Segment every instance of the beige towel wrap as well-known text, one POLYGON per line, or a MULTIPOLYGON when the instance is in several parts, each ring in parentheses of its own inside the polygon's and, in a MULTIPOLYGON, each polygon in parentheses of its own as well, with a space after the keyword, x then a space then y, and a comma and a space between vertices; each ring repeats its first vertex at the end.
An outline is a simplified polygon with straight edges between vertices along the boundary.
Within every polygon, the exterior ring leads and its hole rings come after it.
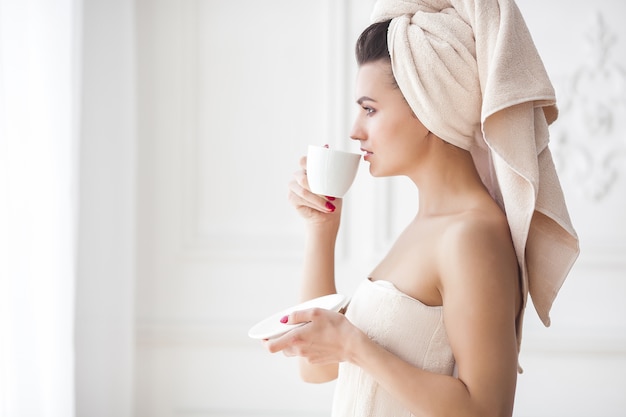
MULTIPOLYGON (((555 298, 579 253, 578 239, 570 219, 548 145, 549 138, 548 127, 557 117, 555 92, 520 12, 513 0, 378 0, 371 19, 376 22, 392 19, 388 35, 388 41, 394 75, 403 94, 416 115, 428 129, 444 140, 471 152, 481 178, 496 201, 506 212, 523 278, 524 307, 529 293, 543 325, 550 326, 549 313, 555 298)), ((518 343, 521 343, 522 321, 518 325, 518 343)))

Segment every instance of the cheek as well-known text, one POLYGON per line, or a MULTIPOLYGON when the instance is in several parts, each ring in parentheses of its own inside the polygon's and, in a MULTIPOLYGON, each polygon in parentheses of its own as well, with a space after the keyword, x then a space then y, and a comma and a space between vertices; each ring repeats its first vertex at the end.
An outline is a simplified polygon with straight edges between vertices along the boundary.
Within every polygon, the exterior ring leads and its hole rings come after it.
POLYGON ((410 125, 405 121, 397 126, 390 139, 386 153, 387 159, 391 165, 387 167, 396 174, 408 172, 416 166, 422 163, 422 161, 428 154, 428 130, 414 124, 410 125))
POLYGON ((389 113, 385 115, 394 114, 395 117, 387 117, 378 119, 370 127, 371 138, 375 147, 376 163, 370 166, 370 173, 375 176, 397 175, 415 166, 426 152, 426 137, 429 131, 409 112, 402 108, 393 113, 389 113))
POLYGON ((390 129, 389 144, 392 151, 399 156, 408 156, 413 155, 419 151, 425 141, 425 138, 428 133, 428 131, 424 129, 416 129, 415 124, 409 124, 404 120, 397 123, 390 129))

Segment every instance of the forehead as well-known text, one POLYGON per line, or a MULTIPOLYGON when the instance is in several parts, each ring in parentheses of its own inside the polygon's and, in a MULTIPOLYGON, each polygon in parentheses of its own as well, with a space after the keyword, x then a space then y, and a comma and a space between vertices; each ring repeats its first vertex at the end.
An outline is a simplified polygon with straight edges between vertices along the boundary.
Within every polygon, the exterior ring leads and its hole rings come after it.
POLYGON ((362 95, 371 95, 376 93, 381 94, 395 90, 393 83, 392 72, 390 63, 383 61, 377 61, 375 62, 367 63, 360 66, 357 74, 356 85, 356 95, 360 97, 362 95))

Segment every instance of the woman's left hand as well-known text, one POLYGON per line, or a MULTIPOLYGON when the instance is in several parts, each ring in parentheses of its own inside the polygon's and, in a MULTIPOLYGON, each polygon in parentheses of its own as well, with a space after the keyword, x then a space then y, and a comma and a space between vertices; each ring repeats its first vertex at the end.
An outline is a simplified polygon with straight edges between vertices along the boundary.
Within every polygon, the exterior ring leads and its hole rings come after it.
POLYGON ((363 335, 343 314, 323 309, 315 308, 293 312, 288 317, 287 324, 308 323, 286 333, 278 338, 264 341, 266 347, 272 354, 281 351, 287 356, 297 356, 307 359, 310 364, 325 364, 342 362, 350 359, 351 353, 349 349, 353 344, 349 342, 363 335))

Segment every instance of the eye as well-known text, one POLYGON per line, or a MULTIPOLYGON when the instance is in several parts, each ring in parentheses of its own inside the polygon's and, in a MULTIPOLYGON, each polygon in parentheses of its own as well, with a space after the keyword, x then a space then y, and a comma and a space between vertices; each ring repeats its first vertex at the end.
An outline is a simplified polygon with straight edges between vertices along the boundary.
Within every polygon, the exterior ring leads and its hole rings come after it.
POLYGON ((362 106, 362 107, 365 111, 366 115, 371 115, 376 112, 375 111, 373 108, 366 106, 362 106))

